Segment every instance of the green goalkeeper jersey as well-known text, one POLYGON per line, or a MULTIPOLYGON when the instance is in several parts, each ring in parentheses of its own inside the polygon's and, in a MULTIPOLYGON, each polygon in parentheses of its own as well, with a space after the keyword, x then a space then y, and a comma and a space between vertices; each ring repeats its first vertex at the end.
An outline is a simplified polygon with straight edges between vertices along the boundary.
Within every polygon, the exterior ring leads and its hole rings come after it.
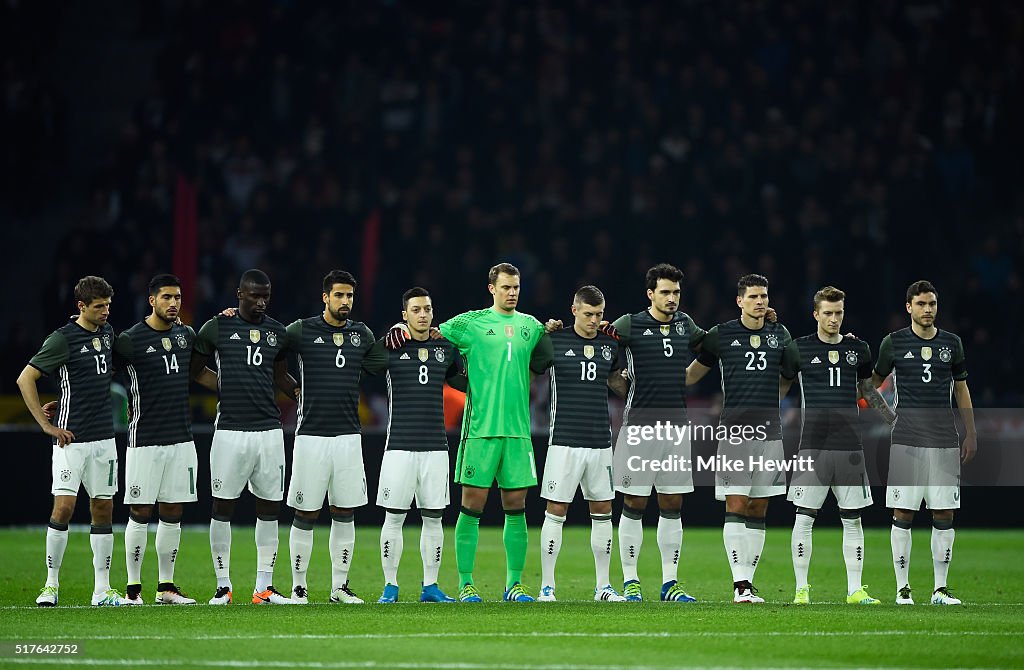
POLYGON ((464 358, 468 377, 467 399, 463 419, 462 438, 504 437, 531 438, 529 403, 531 367, 540 374, 550 363, 550 338, 543 338, 544 326, 532 316, 516 312, 507 315, 490 308, 463 313, 439 325, 443 336, 453 344, 464 358), (538 347, 541 341, 548 345, 538 347))

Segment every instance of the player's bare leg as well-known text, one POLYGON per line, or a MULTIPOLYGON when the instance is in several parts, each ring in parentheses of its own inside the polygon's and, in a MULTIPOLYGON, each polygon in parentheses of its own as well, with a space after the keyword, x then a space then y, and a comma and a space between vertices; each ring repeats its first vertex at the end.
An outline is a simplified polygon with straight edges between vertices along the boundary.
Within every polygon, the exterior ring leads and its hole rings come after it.
POLYGON ((893 521, 890 536, 897 591, 896 604, 910 605, 914 604, 909 583, 909 569, 912 545, 912 536, 911 531, 914 515, 913 510, 893 509, 893 521))
POLYGON ((624 595, 628 601, 643 601, 637 569, 638 560, 643 541, 643 530, 642 519, 648 503, 649 497, 623 494, 623 505, 618 532, 619 539, 620 559, 622 566, 624 585, 624 595))
POLYGON ((46 535, 46 554, 47 576, 44 586, 36 600, 37 605, 43 607, 55 606, 58 602, 59 574, 68 539, 68 528, 77 500, 76 496, 55 496, 46 535))
POLYGON ((955 534, 953 526, 954 510, 932 510, 931 554, 933 559, 934 581, 934 588, 931 603, 937 605, 961 605, 961 601, 950 593, 948 586, 948 574, 955 534))
POLYGON ((332 566, 332 583, 331 602, 351 604, 361 604, 365 602, 360 598, 349 588, 348 579, 354 549, 355 541, 354 509, 338 507, 331 505, 330 510, 332 521, 329 543, 332 566))

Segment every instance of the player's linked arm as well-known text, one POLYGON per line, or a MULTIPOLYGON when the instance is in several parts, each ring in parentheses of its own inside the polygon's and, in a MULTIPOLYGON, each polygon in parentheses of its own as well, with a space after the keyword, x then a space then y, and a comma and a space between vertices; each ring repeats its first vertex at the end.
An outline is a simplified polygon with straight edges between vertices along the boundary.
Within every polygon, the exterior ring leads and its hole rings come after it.
MULTIPOLYGON (((375 342, 365 355, 362 364, 362 370, 369 374, 374 375, 387 369, 389 364, 389 356, 386 344, 386 336, 375 342)), ((372 338, 372 333, 367 332, 367 336, 372 338)))
POLYGON ((788 329, 782 327, 783 333, 784 348, 780 368, 780 401, 787 395, 796 378, 799 371, 799 353, 798 346, 789 333, 788 329))
POLYGON ((859 397, 865 400, 867 406, 877 411, 887 423, 891 424, 895 423, 897 417, 896 413, 881 394, 877 391, 877 384, 873 381, 877 373, 872 373, 872 377, 858 380, 858 387, 859 397))
POLYGON ((894 365, 893 350, 891 338, 888 334, 882 341, 879 348, 879 354, 872 373, 872 384, 876 389, 880 387, 888 376, 892 371, 894 365))
POLYGON ((538 341, 531 353, 530 367, 531 381, 538 376, 543 375, 546 371, 553 363, 554 356, 553 347, 553 343, 549 335, 545 332, 538 341))
POLYGON ((622 375, 622 368, 617 368, 612 370, 608 378, 607 383, 608 387, 620 398, 624 398, 628 395, 629 383, 622 375))
POLYGON ((685 385, 690 386, 696 384, 708 373, 717 361, 719 352, 718 345, 718 329, 716 325, 706 333, 703 340, 700 353, 689 365, 686 370, 685 377, 685 385))
POLYGON ((213 318, 204 324, 196 336, 191 359, 189 375, 191 379, 208 390, 217 393, 217 374, 205 366, 216 347, 217 333, 217 319, 213 318))

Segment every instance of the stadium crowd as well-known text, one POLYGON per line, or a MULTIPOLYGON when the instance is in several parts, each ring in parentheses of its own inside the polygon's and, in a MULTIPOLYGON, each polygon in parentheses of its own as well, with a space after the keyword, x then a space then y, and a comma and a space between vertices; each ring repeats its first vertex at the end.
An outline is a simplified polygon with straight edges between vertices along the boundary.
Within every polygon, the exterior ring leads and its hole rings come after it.
MULTIPOLYGON (((74 306, 65 296, 80 275, 101 274, 117 289, 114 323, 126 325, 145 315, 145 281, 170 267, 178 179, 196 188, 200 247, 198 296, 185 296, 198 323, 232 302, 240 273, 251 267, 263 268, 274 282, 273 315, 285 322, 318 310, 322 274, 334 266, 351 270, 361 281, 354 315, 379 331, 396 319, 402 290, 418 283, 431 289, 440 316, 484 305, 487 268, 501 259, 523 271, 522 309, 539 317, 563 317, 578 286, 596 283, 606 294, 611 318, 644 307, 643 271, 662 260, 685 270, 683 308, 705 327, 735 315, 731 289, 737 276, 752 270, 770 278, 772 303, 795 336, 811 330, 811 295, 827 283, 847 290, 847 327, 876 345, 886 332, 904 326, 903 289, 913 279, 931 278, 941 295, 940 325, 962 334, 971 365, 976 405, 1020 406, 1021 361, 994 347, 996 319, 1010 333, 1020 328, 1021 276, 1024 259, 1024 210, 1015 186, 1022 180, 1022 8, 1014 3, 713 2, 566 3, 240 3, 167 3, 156 30, 165 37, 147 93, 132 110, 110 110, 126 119, 120 138, 97 162, 87 209, 64 238, 40 294, 52 329, 74 306)), ((6 70, 6 131, 11 132, 13 71, 6 70)))

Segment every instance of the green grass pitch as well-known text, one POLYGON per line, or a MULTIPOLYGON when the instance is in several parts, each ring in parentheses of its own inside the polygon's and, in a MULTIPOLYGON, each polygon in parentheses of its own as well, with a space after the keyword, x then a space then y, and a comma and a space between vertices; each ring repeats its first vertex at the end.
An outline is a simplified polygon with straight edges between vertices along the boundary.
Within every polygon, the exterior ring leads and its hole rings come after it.
MULTIPOLYGON (((0 668, 35 666, 55 667, 386 668, 473 670, 487 668, 547 670, 707 667, 1011 668, 1024 666, 1024 596, 1024 531, 959 530, 950 582, 967 604, 959 609, 928 606, 932 582, 928 528, 916 528, 911 577, 918 606, 896 608, 887 528, 867 531, 865 583, 884 604, 870 608, 844 605, 845 579, 838 528, 816 529, 811 576, 813 606, 789 606, 794 591, 788 528, 771 527, 756 581, 766 605, 734 605, 719 529, 686 529, 680 575, 699 604, 659 603, 660 563, 653 527, 648 529, 639 569, 649 603, 593 603, 593 565, 586 527, 567 527, 558 569, 558 603, 512 604, 498 602, 504 582, 504 561, 499 528, 482 528, 476 582, 487 602, 477 605, 416 604, 421 574, 417 524, 409 520, 400 580, 402 604, 327 605, 330 577, 326 529, 318 528, 309 578, 313 604, 302 608, 247 605, 254 576, 253 529, 236 526, 232 551, 232 573, 236 603, 231 606, 87 608, 92 583, 91 554, 86 532, 72 532, 62 571, 61 608, 39 610, 32 602, 44 579, 42 530, 0 530, 0 668), (14 656, 13 642, 73 642, 81 645, 78 656, 14 656)), ((199 528, 184 531, 175 581, 202 603, 214 592, 207 532, 199 528)), ((351 585, 368 602, 376 601, 382 587, 377 528, 358 526, 351 585)), ((452 528, 448 528, 440 584, 450 595, 457 591, 452 528)), ((539 528, 533 528, 525 580, 533 594, 539 589, 539 528)), ((145 600, 151 601, 157 582, 152 533, 143 573, 145 600)), ((286 525, 275 579, 282 592, 290 590, 286 525)), ((124 589, 123 539, 118 529, 111 582, 124 589)), ((612 561, 613 581, 621 588, 617 552, 612 561)))

